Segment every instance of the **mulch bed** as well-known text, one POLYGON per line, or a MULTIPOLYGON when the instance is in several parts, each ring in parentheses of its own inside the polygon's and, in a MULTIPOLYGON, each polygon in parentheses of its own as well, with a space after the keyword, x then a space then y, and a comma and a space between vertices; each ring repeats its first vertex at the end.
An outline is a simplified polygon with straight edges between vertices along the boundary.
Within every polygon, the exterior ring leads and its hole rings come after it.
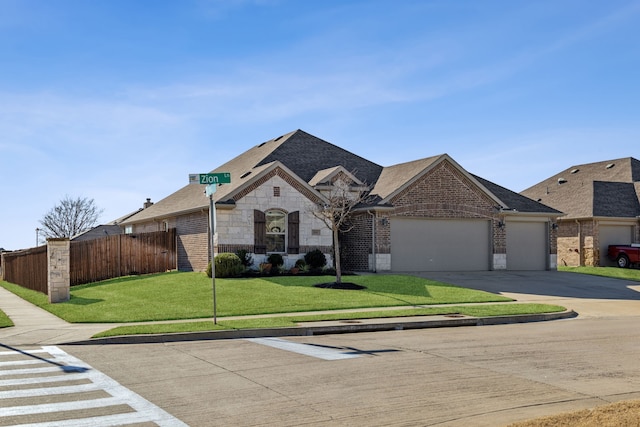
POLYGON ((321 288, 333 289, 350 290, 359 290, 366 289, 366 287, 361 285, 355 284, 356 283, 343 282, 339 284, 335 282, 330 282, 328 283, 315 284, 314 287, 321 288))

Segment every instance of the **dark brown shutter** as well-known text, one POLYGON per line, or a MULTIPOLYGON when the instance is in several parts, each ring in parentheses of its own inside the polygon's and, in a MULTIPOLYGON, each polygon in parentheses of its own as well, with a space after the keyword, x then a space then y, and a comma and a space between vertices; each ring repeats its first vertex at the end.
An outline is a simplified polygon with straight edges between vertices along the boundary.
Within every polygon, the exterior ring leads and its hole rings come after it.
POLYGON ((299 254, 299 211, 295 211, 288 214, 288 246, 287 250, 288 254, 299 254))
POLYGON ((254 210, 254 253, 259 254, 266 254, 266 224, 265 213, 258 210, 254 210))

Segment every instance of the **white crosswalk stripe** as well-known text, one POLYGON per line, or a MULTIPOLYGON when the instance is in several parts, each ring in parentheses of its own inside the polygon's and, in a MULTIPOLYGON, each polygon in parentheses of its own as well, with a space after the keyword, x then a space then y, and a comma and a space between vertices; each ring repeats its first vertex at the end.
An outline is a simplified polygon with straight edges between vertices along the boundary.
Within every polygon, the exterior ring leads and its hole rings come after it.
POLYGON ((138 423, 153 423, 162 427, 182 427, 186 424, 151 403, 90 366, 54 346, 48 346, 30 350, 14 349, 3 345, 9 349, 0 353, 0 426, 39 427, 111 426, 138 423))
POLYGON ((339 360, 357 358, 362 356, 362 355, 352 350, 329 348, 314 346, 297 342, 293 342, 278 338, 248 338, 244 340, 279 349, 318 358, 325 360, 339 360))

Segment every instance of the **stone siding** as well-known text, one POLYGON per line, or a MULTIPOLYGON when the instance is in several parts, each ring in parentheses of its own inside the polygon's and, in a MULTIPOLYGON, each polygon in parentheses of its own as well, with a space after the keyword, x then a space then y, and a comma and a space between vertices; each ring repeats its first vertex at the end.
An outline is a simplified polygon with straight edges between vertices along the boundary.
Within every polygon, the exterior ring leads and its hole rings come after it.
POLYGON ((585 220, 573 221, 565 221, 559 222, 559 226, 556 232, 557 236, 557 263, 562 266, 599 266, 599 249, 596 234, 598 229, 596 221, 592 219, 585 220))
POLYGON ((56 303, 68 301, 70 298, 70 240, 67 238, 49 238, 47 242, 48 276, 47 286, 48 290, 48 297, 49 303, 56 303))
MULTIPOLYGON (((236 205, 231 209, 216 207, 216 233, 215 239, 216 253, 236 251, 241 248, 248 251, 253 255, 254 267, 265 260, 266 256, 253 254, 254 236, 253 213, 254 209, 265 211, 271 209, 279 209, 287 213, 300 211, 299 235, 300 254, 282 254, 285 261, 285 267, 290 267, 309 250, 320 248, 331 261, 332 236, 330 231, 323 222, 312 214, 314 203, 307 198, 314 194, 296 181, 284 174, 279 168, 243 191, 240 197, 236 197, 236 205), (277 187, 280 191, 273 191, 277 187)), ((210 257, 208 238, 208 210, 181 216, 174 220, 178 234, 178 269, 184 271, 205 271, 210 257)), ((148 223, 135 226, 138 233, 138 227, 145 229, 153 227, 155 223, 148 223)))

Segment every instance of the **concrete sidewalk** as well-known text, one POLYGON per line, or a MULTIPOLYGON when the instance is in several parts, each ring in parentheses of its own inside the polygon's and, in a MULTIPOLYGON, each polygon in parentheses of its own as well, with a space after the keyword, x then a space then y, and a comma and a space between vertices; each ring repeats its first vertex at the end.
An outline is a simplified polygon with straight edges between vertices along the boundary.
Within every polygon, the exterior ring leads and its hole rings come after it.
MULTIPOLYGON (((90 338, 97 333, 126 324, 122 323, 95 324, 69 323, 30 303, 0 287, 0 309, 11 318, 15 326, 0 329, 0 342, 10 345, 49 345, 70 344, 147 343, 276 336, 294 336, 410 329, 485 325, 490 324, 542 321, 574 317, 578 314, 570 310, 559 313, 481 318, 459 315, 443 315, 364 319, 336 321, 306 322, 296 327, 213 331, 205 332, 126 336, 97 339, 90 338)), ((296 315, 301 313, 281 313, 272 315, 233 317, 224 317, 225 320, 244 318, 251 318, 296 315)), ((394 309, 399 307, 386 307, 356 310, 337 310, 330 313, 394 309)), ((175 323, 180 321, 165 321, 161 322, 141 322, 136 324, 163 323, 175 323)), ((203 321, 211 319, 201 318, 181 321, 203 321)), ((314 312, 306 314, 317 314, 323 312, 314 312)), ((465 304, 454 304, 458 306, 465 304)))
POLYGON ((82 339, 86 339, 99 332, 112 327, 114 325, 96 324, 75 324, 69 323, 50 313, 26 301, 0 286, 0 308, 13 322, 15 326, 0 329, 0 342, 11 345, 40 345, 55 344, 82 339))

